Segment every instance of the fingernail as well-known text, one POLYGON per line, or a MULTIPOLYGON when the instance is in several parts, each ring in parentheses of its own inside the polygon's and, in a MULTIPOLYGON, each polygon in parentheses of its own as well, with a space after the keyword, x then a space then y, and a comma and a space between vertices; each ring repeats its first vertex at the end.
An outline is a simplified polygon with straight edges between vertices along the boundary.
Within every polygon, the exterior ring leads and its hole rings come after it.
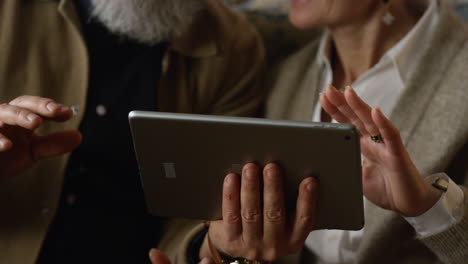
POLYGON ((53 102, 51 102, 46 105, 47 109, 51 112, 55 111, 59 106, 55 103, 53 102))
POLYGON ((38 117, 34 114, 31 113, 27 115, 27 119, 32 122, 38 117))
MULTIPOLYGON (((310 182, 306 185, 306 189, 308 192, 312 192, 314 189, 314 183, 310 182)), ((314 181, 313 177, 311 180, 314 181)))
POLYGON ((275 175, 276 171, 275 173, 274 169, 269 169, 265 172, 266 174, 266 176, 268 180, 273 180, 275 179, 275 175))
POLYGON ((266 177, 268 180, 272 180, 273 176, 271 170, 269 169, 264 172, 266 177))
POLYGON ((70 110, 70 107, 66 106, 61 106, 60 108, 60 112, 63 112, 61 113, 66 112, 70 110))
POLYGON ((230 186, 232 182, 231 175, 230 175, 226 177, 225 180, 225 186, 230 186))
POLYGON ((5 148, 6 144, 6 141, 4 139, 0 139, 0 149, 1 149, 5 148))
POLYGON ((254 172, 253 169, 249 168, 247 169, 246 170, 246 178, 249 180, 254 180, 255 178, 254 172))

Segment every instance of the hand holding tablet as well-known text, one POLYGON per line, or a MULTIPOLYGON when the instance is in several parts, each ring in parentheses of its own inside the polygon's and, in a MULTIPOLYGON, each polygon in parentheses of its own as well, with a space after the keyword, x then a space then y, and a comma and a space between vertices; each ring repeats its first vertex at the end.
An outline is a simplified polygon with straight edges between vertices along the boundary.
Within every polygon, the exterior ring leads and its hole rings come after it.
MULTIPOLYGON (((162 216, 217 220, 222 219, 223 189, 224 177, 231 172, 241 175, 243 164, 254 163, 262 167, 272 162, 281 166, 286 215, 294 215, 300 184, 307 177, 314 176, 318 182, 318 195, 314 229, 360 229, 363 224, 363 206, 359 135, 353 126, 344 124, 282 121, 276 121, 263 119, 146 112, 131 112, 129 116, 144 189, 150 213, 162 216)), ((265 188, 264 175, 259 175, 259 185, 265 188)), ((244 178, 239 178, 241 186, 244 178)))
POLYGON ((200 253, 200 257, 212 257, 209 243, 218 250, 230 256, 243 256, 248 259, 261 259, 267 261, 274 261, 280 256, 299 252, 302 248, 305 240, 314 227, 315 212, 318 184, 314 178, 310 177, 303 180, 299 186, 295 212, 286 212, 284 196, 282 171, 276 164, 270 163, 262 170, 256 165, 251 163, 244 166, 241 176, 231 173, 225 177, 223 187, 223 220, 211 222, 209 229, 200 253))

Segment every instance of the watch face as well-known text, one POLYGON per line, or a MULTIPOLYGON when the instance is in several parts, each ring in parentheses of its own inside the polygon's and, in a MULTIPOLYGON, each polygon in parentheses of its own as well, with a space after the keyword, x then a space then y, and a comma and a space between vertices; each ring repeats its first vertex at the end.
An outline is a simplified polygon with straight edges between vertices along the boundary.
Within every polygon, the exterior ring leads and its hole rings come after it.
POLYGON ((447 179, 443 178, 437 178, 432 185, 436 188, 445 192, 447 191, 449 185, 449 181, 447 179))

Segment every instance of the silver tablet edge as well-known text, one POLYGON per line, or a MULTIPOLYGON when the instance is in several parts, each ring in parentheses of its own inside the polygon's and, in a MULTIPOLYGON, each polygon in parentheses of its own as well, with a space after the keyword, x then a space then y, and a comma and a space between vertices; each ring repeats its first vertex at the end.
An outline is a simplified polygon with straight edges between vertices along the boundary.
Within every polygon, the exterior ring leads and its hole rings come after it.
POLYGON ((243 117, 223 116, 209 115, 187 114, 145 111, 131 111, 128 116, 130 120, 138 118, 148 118, 167 119, 187 121, 192 121, 212 122, 234 124, 249 124, 254 125, 277 126, 285 126, 303 128, 311 128, 334 129, 350 130, 357 134, 357 129, 353 125, 347 124, 312 122, 302 122, 287 120, 275 120, 263 118, 243 117))

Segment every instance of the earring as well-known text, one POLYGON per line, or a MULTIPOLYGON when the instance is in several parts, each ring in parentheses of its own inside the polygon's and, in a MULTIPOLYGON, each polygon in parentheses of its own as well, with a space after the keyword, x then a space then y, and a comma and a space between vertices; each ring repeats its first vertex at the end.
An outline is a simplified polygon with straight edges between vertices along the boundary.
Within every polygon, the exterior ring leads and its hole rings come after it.
POLYGON ((388 26, 392 25, 395 19, 395 18, 391 13, 389 10, 389 6, 390 6, 389 0, 383 0, 383 2, 385 6, 385 12, 382 18, 382 22, 386 25, 388 26))

